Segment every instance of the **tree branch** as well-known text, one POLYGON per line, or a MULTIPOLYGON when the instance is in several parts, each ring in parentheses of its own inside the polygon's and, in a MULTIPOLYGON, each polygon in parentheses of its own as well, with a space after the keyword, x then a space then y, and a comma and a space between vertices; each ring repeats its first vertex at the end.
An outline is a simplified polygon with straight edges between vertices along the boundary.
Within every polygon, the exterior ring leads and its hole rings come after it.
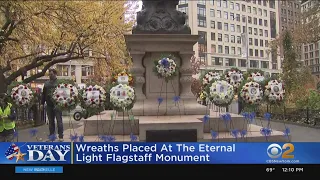
POLYGON ((44 67, 41 72, 33 75, 29 77, 22 81, 25 83, 29 83, 33 81, 38 78, 43 77, 48 69, 54 65, 58 63, 61 63, 66 62, 70 60, 83 58, 84 57, 77 56, 75 57, 70 57, 58 59, 51 61, 47 64, 44 67))

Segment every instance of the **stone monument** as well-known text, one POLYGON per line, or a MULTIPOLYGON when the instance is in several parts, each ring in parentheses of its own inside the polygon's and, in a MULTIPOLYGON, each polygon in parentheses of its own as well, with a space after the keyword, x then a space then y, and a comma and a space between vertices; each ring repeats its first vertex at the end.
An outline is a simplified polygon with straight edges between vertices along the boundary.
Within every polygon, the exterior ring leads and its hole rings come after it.
MULTIPOLYGON (((199 37, 198 35, 192 35, 189 27, 185 24, 186 18, 185 14, 176 10, 179 0, 143 0, 143 9, 137 13, 137 24, 133 29, 131 35, 125 35, 127 46, 133 61, 131 72, 135 77, 135 92, 137 97, 137 101, 129 115, 133 115, 134 119, 119 115, 114 116, 114 111, 105 111, 101 114, 86 119, 83 126, 80 127, 75 131, 86 136, 86 141, 95 141, 98 135, 105 134, 114 135, 117 141, 130 141, 131 135, 137 135, 137 141, 176 141, 180 142, 184 141, 212 141, 211 130, 219 132, 218 142, 234 142, 235 138, 230 135, 230 128, 241 130, 248 130, 248 138, 250 142, 257 141, 265 141, 265 137, 260 134, 261 126, 251 125, 247 125, 242 116, 231 114, 232 118, 232 123, 226 124, 220 118, 220 113, 210 110, 205 106, 198 104, 195 97, 191 91, 192 72, 190 60, 194 54, 193 47, 197 42, 199 37), (158 107, 157 99, 161 92, 161 85, 163 80, 158 78, 153 71, 154 61, 161 59, 161 54, 170 54, 174 55, 176 64, 180 67, 179 75, 174 78, 172 82, 168 82, 166 88, 167 96, 162 104, 167 104, 158 107), (177 106, 173 101, 173 96, 180 96, 180 100, 177 106), (209 115, 208 122, 204 124, 203 119, 205 115, 209 115), (158 131, 157 138, 151 139, 151 133, 155 137, 158 131), (187 137, 187 139, 179 139, 179 137, 187 137)), ((274 131, 270 141, 286 141, 280 131, 274 131)))
POLYGON ((133 29, 131 35, 125 35, 127 46, 133 61, 133 66, 131 69, 132 74, 136 77, 135 89, 138 100, 133 109, 134 115, 153 115, 162 114, 173 115, 184 114, 203 115, 206 111, 206 107, 198 104, 195 97, 191 92, 192 74, 190 59, 194 54, 193 47, 197 42, 199 37, 198 35, 191 35, 191 29, 185 24, 186 18, 186 14, 175 9, 179 2, 178 0, 143 0, 143 7, 141 11, 137 13, 137 24, 133 29), (157 77, 152 70, 155 60, 160 59, 161 54, 171 54, 175 56, 175 60, 180 69, 179 75, 166 85, 166 90, 161 90, 161 85, 163 80, 157 77), (167 96, 164 100, 166 105, 161 105, 158 111, 157 99, 161 93, 165 94, 166 91, 167 96), (180 96, 181 100, 178 107, 173 103, 172 96, 180 96))

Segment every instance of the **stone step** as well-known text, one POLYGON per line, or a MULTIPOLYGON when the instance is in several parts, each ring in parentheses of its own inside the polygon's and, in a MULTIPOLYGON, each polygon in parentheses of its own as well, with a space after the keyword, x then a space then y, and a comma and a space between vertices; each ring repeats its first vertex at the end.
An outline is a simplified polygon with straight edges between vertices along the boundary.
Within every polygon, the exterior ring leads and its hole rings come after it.
POLYGON ((231 114, 230 112, 231 117, 231 121, 227 122, 227 123, 222 120, 220 116, 222 115, 222 114, 211 109, 210 111, 209 120, 208 122, 204 124, 204 133, 210 133, 210 130, 213 130, 219 132, 228 132, 233 129, 243 130, 247 130, 247 128, 248 122, 241 116, 237 114, 231 114))
POLYGON ((163 116, 159 117, 155 116, 143 116, 139 117, 139 136, 141 141, 145 141, 146 139, 146 131, 151 130, 179 130, 196 129, 197 131, 197 135, 198 139, 202 139, 203 137, 203 123, 199 118, 201 117, 197 115, 185 115, 183 116, 163 116))
POLYGON ((178 115, 204 115, 206 111, 206 106, 201 105, 199 104, 195 101, 188 101, 180 100, 180 101, 176 103, 169 99, 167 104, 165 100, 158 107, 158 104, 157 99, 153 100, 149 100, 141 101, 136 102, 133 108, 129 113, 129 114, 133 114, 136 116, 151 116, 178 115))
MULTIPOLYGON (((247 126, 249 127, 248 128, 247 135, 243 138, 240 137, 236 139, 232 136, 230 132, 222 132, 218 133, 218 135, 217 139, 212 139, 211 133, 204 133, 203 138, 201 141, 202 142, 289 142, 288 137, 284 136, 283 133, 284 132, 273 130, 272 134, 266 138, 265 136, 260 133, 260 129, 263 127, 251 124, 247 126)), ((289 139, 291 139, 290 137, 289 135, 289 139)))

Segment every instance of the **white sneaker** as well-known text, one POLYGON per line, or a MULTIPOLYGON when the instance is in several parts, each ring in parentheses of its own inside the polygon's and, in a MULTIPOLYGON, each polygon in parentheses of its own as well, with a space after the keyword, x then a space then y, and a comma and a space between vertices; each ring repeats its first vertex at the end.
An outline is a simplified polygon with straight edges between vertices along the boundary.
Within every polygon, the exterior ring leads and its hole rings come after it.
POLYGON ((63 138, 59 138, 58 142, 59 141, 60 142, 64 142, 64 139, 63 138))

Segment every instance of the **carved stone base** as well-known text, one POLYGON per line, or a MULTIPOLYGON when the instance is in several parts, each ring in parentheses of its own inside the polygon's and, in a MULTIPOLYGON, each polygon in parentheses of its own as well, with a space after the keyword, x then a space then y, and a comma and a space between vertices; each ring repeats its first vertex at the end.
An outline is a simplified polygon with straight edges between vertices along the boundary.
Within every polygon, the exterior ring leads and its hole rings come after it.
POLYGON ((134 106, 134 107, 130 113, 131 113, 136 116, 154 116, 175 115, 205 115, 208 110, 207 107, 199 104, 194 100, 180 100, 179 102, 175 103, 171 99, 167 101, 163 100, 159 107, 157 99, 153 99, 153 100, 148 99, 148 100, 141 101, 137 101, 134 106))

